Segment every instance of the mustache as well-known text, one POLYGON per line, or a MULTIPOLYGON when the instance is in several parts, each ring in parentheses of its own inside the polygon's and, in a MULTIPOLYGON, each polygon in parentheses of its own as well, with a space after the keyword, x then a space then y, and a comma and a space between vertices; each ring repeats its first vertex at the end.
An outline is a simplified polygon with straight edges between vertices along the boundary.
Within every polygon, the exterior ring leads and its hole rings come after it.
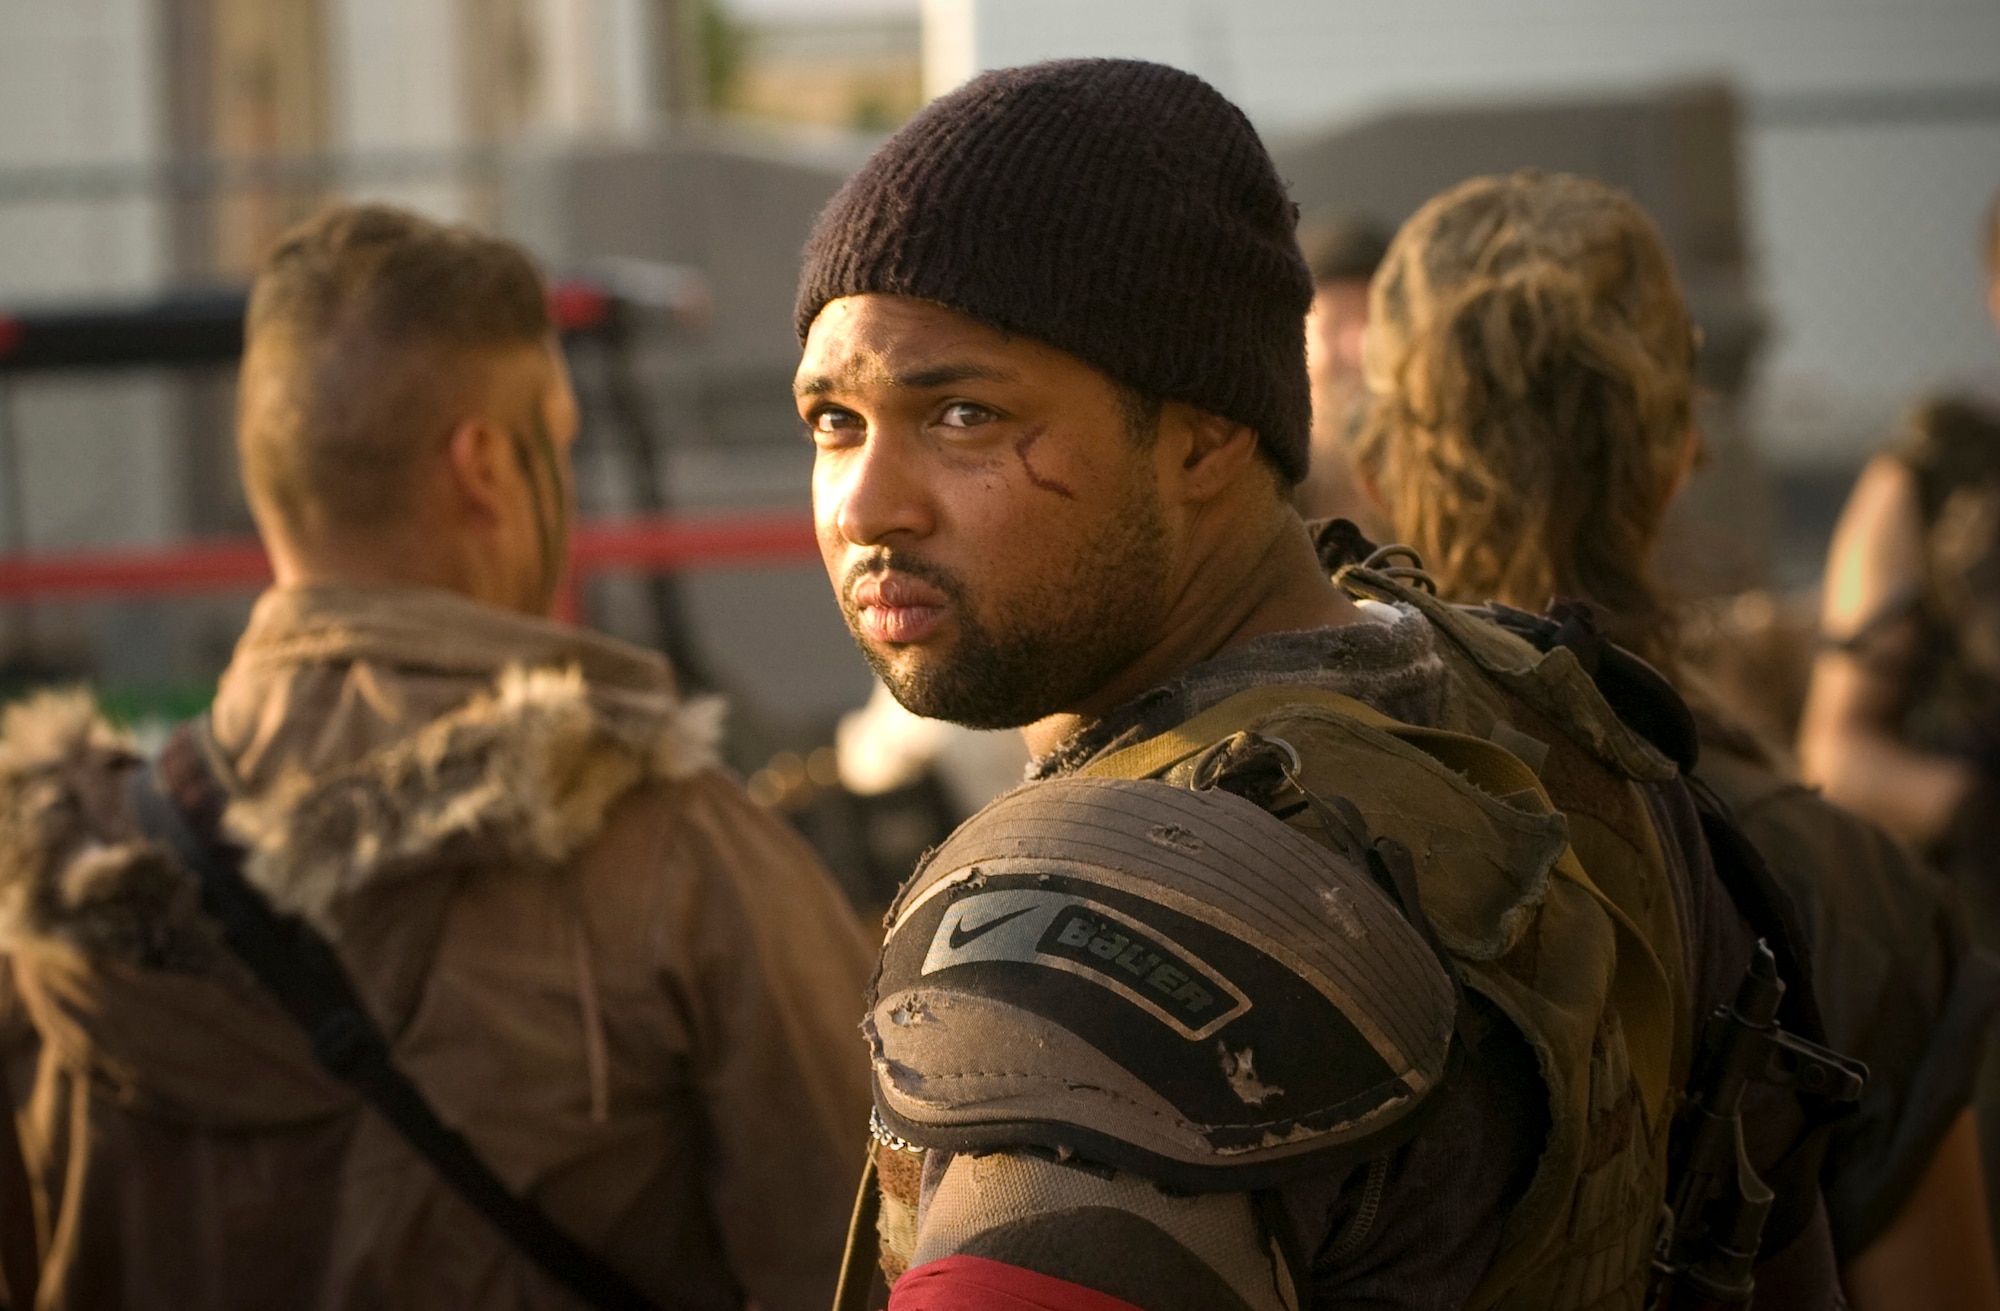
POLYGON ((855 592, 863 582, 870 578, 893 572, 921 581, 935 588, 954 604, 962 603, 964 590, 961 581, 948 569, 914 557, 878 550, 852 564, 843 577, 839 597, 844 610, 851 614, 856 610, 855 592))

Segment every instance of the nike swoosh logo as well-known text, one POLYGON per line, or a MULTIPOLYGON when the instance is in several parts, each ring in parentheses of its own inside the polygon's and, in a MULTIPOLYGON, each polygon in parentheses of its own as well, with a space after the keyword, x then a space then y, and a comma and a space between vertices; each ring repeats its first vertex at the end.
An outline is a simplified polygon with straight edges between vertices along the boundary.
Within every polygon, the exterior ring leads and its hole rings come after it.
POLYGON ((948 941, 949 948, 955 951, 1003 924, 1029 913, 1038 907, 1029 906, 996 917, 976 927, 968 929, 962 921, 952 929, 948 941))

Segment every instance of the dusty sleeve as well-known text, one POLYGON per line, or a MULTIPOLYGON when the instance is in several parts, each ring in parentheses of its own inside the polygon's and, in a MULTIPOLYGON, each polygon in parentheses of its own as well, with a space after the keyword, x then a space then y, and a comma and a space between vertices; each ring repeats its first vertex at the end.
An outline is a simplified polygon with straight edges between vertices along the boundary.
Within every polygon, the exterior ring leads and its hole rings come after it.
POLYGON ((821 1311, 830 1301, 867 1136, 868 1094, 866 1048, 857 1032, 872 953, 855 917, 810 849, 786 826, 750 802, 732 782, 714 775, 689 784, 669 856, 699 878, 703 901, 691 925, 684 983, 692 1008, 694 1074, 707 1115, 710 1145, 707 1188, 729 1264, 747 1293, 765 1311, 821 1311))

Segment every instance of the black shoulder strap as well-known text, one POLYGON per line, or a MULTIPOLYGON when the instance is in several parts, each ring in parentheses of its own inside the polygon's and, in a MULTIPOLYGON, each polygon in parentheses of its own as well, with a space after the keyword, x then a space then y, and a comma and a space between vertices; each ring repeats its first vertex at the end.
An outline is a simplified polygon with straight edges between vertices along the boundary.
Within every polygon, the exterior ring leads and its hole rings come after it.
POLYGON ((1545 616, 1490 601, 1477 612, 1547 653, 1559 645, 1570 650, 1618 718, 1686 772, 1692 772, 1699 757, 1699 731, 1689 708, 1665 676, 1635 654, 1604 637, 1599 630, 1595 607, 1585 602, 1556 602, 1545 616))
POLYGON ((277 912, 242 876, 242 851, 219 839, 222 796, 190 727, 185 726, 171 738, 155 767, 134 770, 130 792, 142 826, 151 837, 166 844, 199 879, 202 909, 222 926, 224 942, 309 1036, 315 1056, 327 1071, 356 1090, 435 1168, 445 1182, 551 1278, 597 1311, 657 1311, 656 1305, 623 1275, 554 1224, 531 1203, 512 1193, 460 1135, 443 1123, 414 1082, 395 1064, 387 1042, 368 1014, 329 944, 302 919, 277 912))
MULTIPOLYGON (((19 1136, 18 1123, 10 1096, 0 1106, 6 1122, 0 1125, 0 1276, 4 1276, 5 1305, 23 1311, 30 1311, 37 1303, 40 1275, 40 1245, 36 1221, 35 1198, 19 1136)), ((8 967, 1 961, 0 970, 8 967)))

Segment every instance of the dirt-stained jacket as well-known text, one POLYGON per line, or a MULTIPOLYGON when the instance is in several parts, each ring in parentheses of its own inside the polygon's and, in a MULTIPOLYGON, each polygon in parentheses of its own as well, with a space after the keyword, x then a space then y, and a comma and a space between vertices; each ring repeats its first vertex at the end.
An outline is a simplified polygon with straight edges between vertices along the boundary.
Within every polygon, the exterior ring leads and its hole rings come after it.
MULTIPOLYGON (((221 683, 211 717, 214 763, 233 796, 226 826, 251 846, 246 875, 281 909, 302 914, 330 940, 408 1073, 502 1177, 665 1305, 817 1310, 829 1296, 868 1115, 866 1072, 853 1027, 871 954, 853 917, 810 852, 715 766, 716 707, 678 698, 666 663, 650 653, 432 590, 278 589, 263 597, 221 683)), ((463 1203, 388 1125, 317 1068, 302 1034, 219 945, 187 875, 137 830, 122 785, 138 756, 77 694, 12 710, 0 749, 0 1008, 46 1262, 43 1307, 560 1308, 574 1303, 463 1203)))

